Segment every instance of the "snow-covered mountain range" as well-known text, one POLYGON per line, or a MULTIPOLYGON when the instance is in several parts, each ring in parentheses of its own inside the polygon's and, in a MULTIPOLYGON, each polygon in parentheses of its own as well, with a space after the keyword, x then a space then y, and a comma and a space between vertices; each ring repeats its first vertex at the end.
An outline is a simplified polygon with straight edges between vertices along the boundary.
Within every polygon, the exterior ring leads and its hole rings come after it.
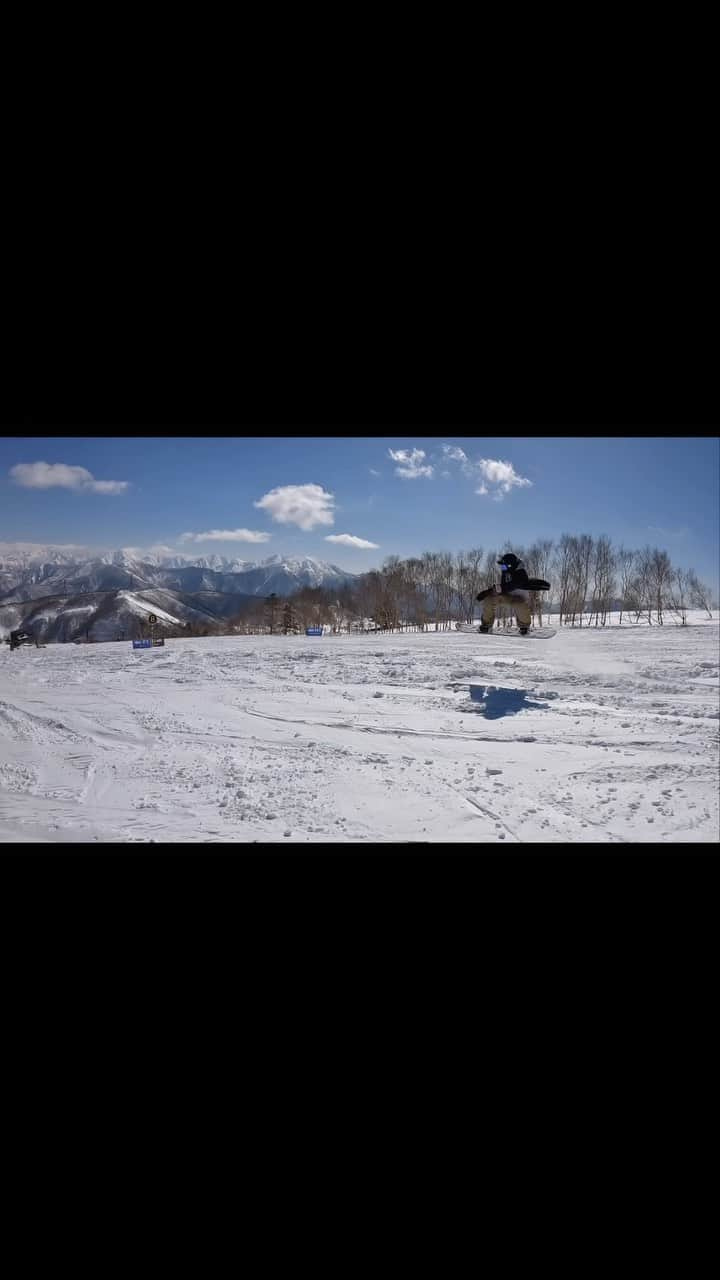
POLYGON ((202 635, 224 630, 229 620, 238 618, 271 593, 285 597, 305 587, 337 588, 356 577, 335 565, 308 557, 273 555, 259 563, 216 555, 198 556, 149 554, 134 548, 105 552, 82 548, 0 543, 0 638, 19 627, 29 628, 40 641, 65 641, 90 635, 96 640, 135 636, 153 612, 158 619, 159 632, 182 634, 189 628, 202 635))
POLYGON ((158 555, 129 548, 106 552, 93 552, 86 548, 44 546, 25 543, 0 543, 0 601, 13 598, 34 599, 55 593, 69 595, 80 592, 118 589, 165 588, 181 591, 219 591, 247 595, 290 594, 304 587, 337 587, 358 577, 334 564, 308 557, 273 555, 259 562, 221 556, 158 555))

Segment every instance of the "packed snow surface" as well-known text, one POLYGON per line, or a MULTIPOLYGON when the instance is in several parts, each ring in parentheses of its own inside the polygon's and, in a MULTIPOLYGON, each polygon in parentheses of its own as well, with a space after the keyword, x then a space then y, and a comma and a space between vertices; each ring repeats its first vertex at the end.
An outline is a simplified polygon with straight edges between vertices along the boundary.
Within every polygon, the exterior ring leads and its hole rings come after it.
POLYGON ((448 632, 310 637, 253 636, 167 640, 164 648, 133 651, 129 642, 0 649, 0 840, 67 842, 279 842, 283 845, 340 842, 460 842, 482 846, 715 842, 720 835, 718 804, 718 624, 563 630, 549 641, 448 632))

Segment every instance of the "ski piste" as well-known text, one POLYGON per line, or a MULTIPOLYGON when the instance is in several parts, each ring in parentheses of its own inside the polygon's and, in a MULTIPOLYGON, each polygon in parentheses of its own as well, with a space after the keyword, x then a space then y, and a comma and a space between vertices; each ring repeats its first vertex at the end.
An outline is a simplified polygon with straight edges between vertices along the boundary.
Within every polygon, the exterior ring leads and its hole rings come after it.
POLYGON ((494 627, 486 633, 481 633, 479 629, 480 624, 463 623, 465 624, 456 624, 456 629, 461 632, 472 633, 489 637, 493 635, 505 638, 536 639, 549 639, 557 634, 557 629, 549 627, 543 627, 531 629, 524 635, 516 628, 500 628, 494 627))

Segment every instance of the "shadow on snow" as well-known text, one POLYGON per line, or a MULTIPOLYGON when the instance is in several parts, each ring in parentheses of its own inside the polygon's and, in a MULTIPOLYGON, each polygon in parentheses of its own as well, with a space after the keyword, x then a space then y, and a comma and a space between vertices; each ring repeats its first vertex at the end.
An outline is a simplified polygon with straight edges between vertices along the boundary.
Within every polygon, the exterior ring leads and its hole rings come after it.
POLYGON ((477 712, 489 720, 499 719, 504 716, 513 715, 520 711, 527 709, 547 709, 547 702, 532 701, 528 699, 527 690, 487 686, 470 686, 470 695, 473 702, 479 704, 476 708, 477 712))

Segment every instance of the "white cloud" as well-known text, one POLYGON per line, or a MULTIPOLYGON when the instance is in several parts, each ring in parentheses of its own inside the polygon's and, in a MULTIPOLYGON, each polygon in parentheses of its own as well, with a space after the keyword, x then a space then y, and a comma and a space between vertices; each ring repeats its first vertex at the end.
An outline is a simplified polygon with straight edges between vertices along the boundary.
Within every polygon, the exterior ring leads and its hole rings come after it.
POLYGON ((379 477, 381 474, 380 472, 372 468, 369 468, 370 473, 375 477, 379 477))
POLYGON ((516 473, 513 464, 506 461, 481 458, 476 461, 471 460, 460 447, 443 445, 442 450, 446 460, 459 462, 463 474, 479 483, 475 491, 480 496, 490 496, 498 502, 515 487, 531 487, 533 482, 516 473))
POLYGON ((377 549, 380 545, 350 534, 327 535, 324 540, 342 545, 359 549, 377 549))
POLYGON ((502 487, 507 491, 513 486, 528 486, 532 483, 527 479, 520 477, 515 471, 511 463, 498 460, 480 459, 478 466, 487 480, 502 487))
POLYGON ((150 554, 159 556, 176 554, 175 548, 161 544, 156 544, 148 547, 125 546, 121 550, 128 555, 140 559, 145 555, 150 554))
POLYGON ((460 447, 443 445, 443 452, 446 462, 452 461, 456 461, 460 463, 460 468, 464 475, 470 478, 476 478, 476 466, 460 447))
POLYGON ((271 490, 260 499, 254 502, 255 507, 266 510, 277 523, 293 523, 306 532, 318 525, 332 525, 334 521, 333 509, 335 500, 333 494, 326 491, 320 485, 312 484, 282 486, 271 490))
POLYGON ((485 459, 481 459, 475 464, 483 479, 481 485, 476 491, 481 497, 490 492, 494 499, 499 501, 515 487, 532 487, 532 482, 516 473, 512 464, 506 461, 485 459), (489 491, 486 485, 494 486, 489 491))
POLYGON ((119 481, 96 480, 90 471, 82 467, 60 463, 50 464, 42 461, 31 463, 21 463, 12 467, 9 474, 15 482, 23 487, 43 489, 54 487, 67 488, 76 491, 116 495, 122 493, 128 488, 129 482, 119 481))
POLYGON ((43 554, 49 551, 63 552, 68 554, 76 552, 92 554, 93 549, 84 544, 72 544, 34 543, 18 541, 19 542, 0 542, 0 556, 20 554, 43 554))
POLYGON ((389 449, 388 453, 392 460, 401 464, 395 468, 395 474, 403 478, 409 478, 432 477, 434 469, 432 465, 422 465, 425 457, 425 451, 417 449, 410 450, 395 450, 389 449))
POLYGON ((651 532, 660 534, 666 537, 684 537, 688 532, 688 530, 685 526, 675 530, 671 529, 666 529, 654 526, 647 526, 648 530, 651 532))
MULTIPOLYGON (((464 449, 457 448, 457 444, 443 444, 442 451, 445 454, 446 462, 459 462, 462 475, 469 476, 470 480, 477 479, 477 463, 471 461, 464 449)), ((446 471, 442 475, 450 475, 450 472, 446 471)))
POLYGON ((181 534, 179 540, 183 542, 196 542, 211 541, 232 542, 263 543, 268 541, 272 535, 266 532, 253 531, 242 528, 233 530, 211 530, 199 533, 187 532, 181 534))
POLYGON ((128 486, 128 482, 118 481, 102 481, 93 479, 87 485, 81 487, 86 488, 95 493, 116 495, 124 492, 128 486))

